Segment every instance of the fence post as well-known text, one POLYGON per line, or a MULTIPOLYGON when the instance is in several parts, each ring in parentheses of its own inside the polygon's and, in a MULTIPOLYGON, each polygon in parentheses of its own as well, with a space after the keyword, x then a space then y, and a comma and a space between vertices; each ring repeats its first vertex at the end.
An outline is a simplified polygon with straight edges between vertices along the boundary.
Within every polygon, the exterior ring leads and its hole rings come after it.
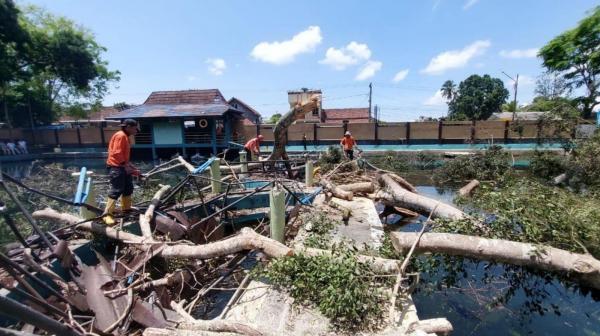
POLYGON ((540 121, 538 121, 536 127, 537 125, 536 140, 537 144, 540 144, 542 139, 541 138, 542 129, 542 125, 540 121))
POLYGON ((314 123, 313 126, 313 142, 314 146, 318 145, 317 130, 317 123, 314 123))
POLYGON ((475 143, 476 135, 476 120, 474 120, 472 121, 471 130, 471 142, 474 143, 475 143))
POLYGON ((509 129, 510 121, 506 120, 505 122, 504 133, 504 142, 505 144, 508 143, 509 129))
POLYGON ((59 140, 58 129, 55 128, 54 130, 55 142, 55 143, 57 146, 60 145, 59 140))
POLYGON ((276 186, 274 186, 270 192, 270 232, 271 238, 278 241, 282 243, 284 242, 285 234, 285 193, 276 186))
POLYGON ((311 159, 309 158, 308 157, 305 166, 305 183, 307 187, 312 187, 313 183, 313 163, 311 159))
POLYGON ((220 162, 219 158, 215 158, 215 159, 211 164, 210 166, 211 184, 212 193, 217 194, 221 192, 221 183, 220 181, 221 177, 220 166, 220 162))
POLYGON ((375 140, 377 144, 379 143, 378 130, 378 121, 376 118, 374 125, 374 132, 375 140))
POLYGON ((406 141, 407 145, 410 144, 411 134, 411 122, 407 122, 406 125, 406 141))
POLYGON ((438 143, 442 144, 443 143, 442 138, 443 122, 440 120, 438 123, 438 143))
POLYGON ((100 129, 101 143, 104 148, 106 145, 106 141, 104 131, 104 122, 102 122, 100 126, 100 129))
POLYGON ((79 148, 82 145, 81 136, 79 124, 76 129, 77 136, 79 148))

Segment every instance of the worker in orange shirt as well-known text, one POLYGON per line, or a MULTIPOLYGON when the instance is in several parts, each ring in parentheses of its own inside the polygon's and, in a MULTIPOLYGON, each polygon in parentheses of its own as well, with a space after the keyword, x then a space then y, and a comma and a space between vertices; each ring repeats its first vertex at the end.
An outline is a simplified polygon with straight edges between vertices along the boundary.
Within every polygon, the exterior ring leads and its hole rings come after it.
POLYGON ((259 135, 256 137, 251 139, 245 144, 244 148, 246 151, 248 156, 248 160, 252 161, 252 154, 255 154, 257 159, 260 157, 260 142, 264 139, 263 135, 259 135))
POLYGON ((111 138, 108 148, 108 158, 106 162, 110 180, 110 190, 105 210, 104 222, 108 225, 114 225, 113 215, 117 199, 121 196, 121 211, 127 211, 131 210, 132 201, 131 196, 133 192, 133 181, 132 176, 140 176, 140 171, 130 163, 130 146, 129 137, 135 135, 138 131, 138 122, 132 119, 126 119, 120 124, 121 130, 115 133, 111 138))
POLYGON ((353 160, 354 154, 354 147, 356 146, 356 142, 349 131, 346 131, 343 138, 341 139, 340 144, 345 155, 349 160, 353 160))

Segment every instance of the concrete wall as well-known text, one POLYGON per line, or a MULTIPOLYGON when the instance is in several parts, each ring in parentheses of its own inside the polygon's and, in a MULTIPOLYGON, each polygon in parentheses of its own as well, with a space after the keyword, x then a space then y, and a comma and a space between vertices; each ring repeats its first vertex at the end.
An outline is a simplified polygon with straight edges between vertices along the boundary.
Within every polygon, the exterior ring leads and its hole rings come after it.
MULTIPOLYGON (((352 134, 353 137, 358 140, 367 139, 375 139, 375 123, 348 123, 348 129, 352 134)), ((341 139, 341 135, 339 138, 341 139)))
POLYGON ((442 129, 442 139, 457 140, 470 140, 472 133, 472 122, 444 122, 442 129))
POLYGON ((476 139, 503 139, 505 130, 505 121, 477 121, 475 129, 475 135, 476 139))
POLYGON ((410 128, 410 139, 438 139, 438 122, 412 122, 410 128))
POLYGON ((307 140, 312 141, 314 138, 314 124, 310 123, 297 123, 291 125, 288 129, 288 141, 301 141, 304 133, 306 136, 307 140))
MULTIPOLYGON (((94 146, 106 146, 113 135, 120 128, 112 126, 103 128, 95 127, 79 128, 79 138, 77 134, 77 128, 61 129, 39 129, 35 131, 35 143, 38 145, 55 146, 57 136, 60 145, 75 146, 81 145, 94 146), (104 144, 102 137, 102 131, 104 135, 104 144)), ((377 141, 395 141, 402 142, 406 140, 407 128, 410 127, 410 141, 438 141, 439 122, 415 122, 407 123, 403 122, 382 124, 377 127, 377 141)), ((504 121, 477 121, 475 125, 475 140, 504 140, 506 125, 504 121)), ((509 141, 522 140, 532 141, 538 138, 538 121, 521 121, 515 124, 509 123, 507 135, 509 141), (516 126, 522 127, 522 136, 520 136, 516 126)), ((472 122, 444 122, 442 126, 442 140, 449 140, 458 141, 471 139, 472 122)), ((161 124, 155 131, 160 144, 181 144, 181 126, 177 123, 167 124, 166 126, 161 124)), ((341 124, 333 125, 329 124, 316 124, 317 140, 328 141, 339 141, 343 135, 345 127, 341 124)), ((314 123, 297 122, 288 128, 288 141, 298 142, 302 140, 302 134, 306 135, 308 141, 314 141, 314 123)), ((358 141, 375 141, 375 123, 354 123, 348 125, 348 129, 358 141)), ((24 139, 31 145, 33 144, 32 132, 28 129, 0 129, 0 141, 24 139)), ((237 125, 237 129, 242 130, 240 142, 244 142, 256 136, 256 125, 237 125)), ((261 124, 260 131, 267 141, 273 141, 273 125, 267 124, 261 124)), ((550 138, 555 136, 553 126, 547 125, 539 130, 539 138, 550 138)), ((569 134, 563 134, 562 137, 569 137, 569 134)))
POLYGON ((317 136, 318 140, 338 140, 338 141, 342 138, 344 134, 344 130, 343 126, 321 126, 317 128, 317 136))
POLYGON ((378 127, 378 138, 381 140, 406 140, 407 123, 391 123, 389 124, 383 124, 378 127))

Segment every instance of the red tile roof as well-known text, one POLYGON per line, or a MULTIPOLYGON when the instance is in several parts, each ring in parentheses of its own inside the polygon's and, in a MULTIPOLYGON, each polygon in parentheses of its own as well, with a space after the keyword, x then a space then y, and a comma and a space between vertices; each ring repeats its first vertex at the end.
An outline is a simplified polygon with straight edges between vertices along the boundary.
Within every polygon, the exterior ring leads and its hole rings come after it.
POLYGON ((209 89, 207 90, 192 90, 170 91, 160 91, 152 92, 143 104, 148 105, 166 105, 189 104, 207 105, 214 104, 227 104, 227 102, 221 93, 218 89, 209 89))
POLYGON ((339 108, 337 109, 323 109, 324 118, 326 123, 340 123, 344 120, 355 122, 369 122, 369 108, 339 108))

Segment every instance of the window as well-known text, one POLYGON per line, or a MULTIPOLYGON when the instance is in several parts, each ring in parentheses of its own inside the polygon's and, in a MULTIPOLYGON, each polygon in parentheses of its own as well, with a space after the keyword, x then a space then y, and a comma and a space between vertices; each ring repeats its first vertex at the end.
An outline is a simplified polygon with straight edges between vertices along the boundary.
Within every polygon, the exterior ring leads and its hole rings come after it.
POLYGON ((312 111, 312 115, 314 116, 318 116, 319 114, 319 110, 320 109, 316 108, 312 111))

